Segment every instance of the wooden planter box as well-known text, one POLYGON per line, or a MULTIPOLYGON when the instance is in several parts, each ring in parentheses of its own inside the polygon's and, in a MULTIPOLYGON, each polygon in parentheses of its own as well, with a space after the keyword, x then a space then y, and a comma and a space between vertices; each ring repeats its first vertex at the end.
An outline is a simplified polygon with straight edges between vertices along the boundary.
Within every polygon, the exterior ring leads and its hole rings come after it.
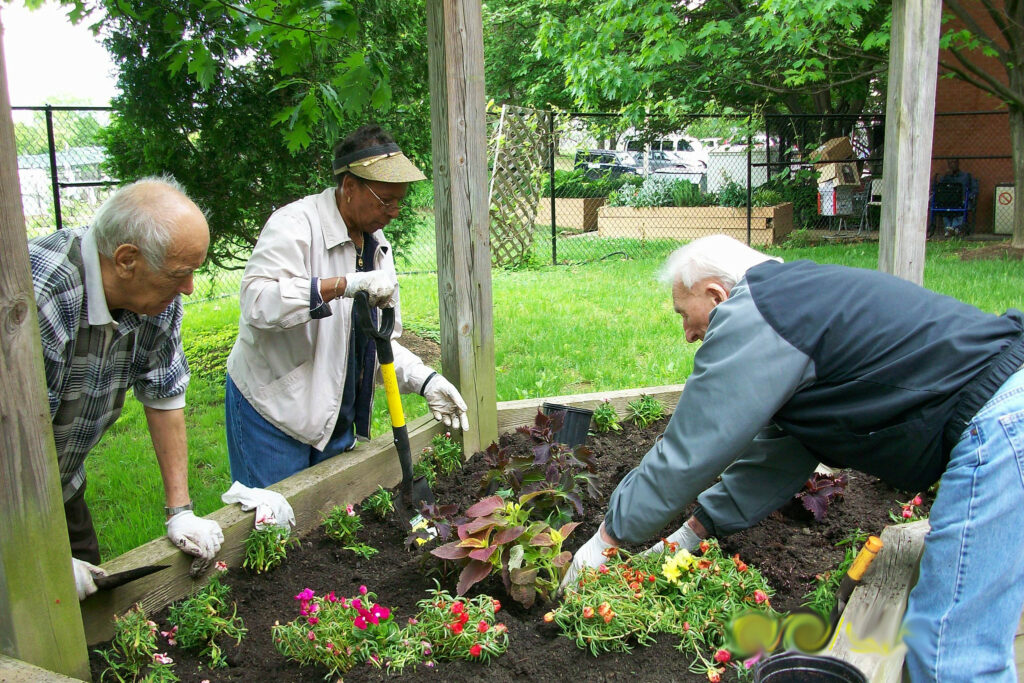
MULTIPOLYGON (((557 226, 581 232, 593 231, 598 229, 598 209, 604 205, 606 197, 595 197, 591 198, 555 198, 555 205, 556 218, 555 222, 557 226)), ((551 207, 550 198, 540 198, 534 224, 551 226, 551 207)))
MULTIPOLYGON (((646 207, 642 208, 602 206, 598 211, 598 232, 600 237, 624 237, 648 240, 657 239, 694 239, 713 234, 725 234, 745 242, 747 238, 747 212, 745 208, 718 207, 646 207)), ((752 207, 751 212, 751 246, 763 246, 776 244, 793 229, 793 205, 789 202, 769 207, 752 207)))

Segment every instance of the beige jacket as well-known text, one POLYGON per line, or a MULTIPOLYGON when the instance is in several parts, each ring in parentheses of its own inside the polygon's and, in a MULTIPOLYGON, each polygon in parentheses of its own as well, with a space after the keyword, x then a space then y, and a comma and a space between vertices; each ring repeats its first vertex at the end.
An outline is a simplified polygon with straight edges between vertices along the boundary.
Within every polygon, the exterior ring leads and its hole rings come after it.
MULTIPOLYGON (((310 318, 311 279, 342 276, 356 271, 356 251, 335 202, 334 187, 284 206, 269 217, 243 273, 241 285, 239 334, 227 361, 228 372, 240 391, 260 415, 295 439, 322 450, 328 442, 337 420, 347 368, 351 323, 352 299, 341 297, 329 302, 333 315, 319 319, 310 318)), ((417 392, 431 371, 416 355, 392 341, 399 388, 403 393, 417 392)), ((391 248, 381 230, 373 234, 379 246, 374 258, 375 269, 395 271, 391 248)), ((396 289, 396 316, 393 340, 401 335, 401 318, 396 289)))

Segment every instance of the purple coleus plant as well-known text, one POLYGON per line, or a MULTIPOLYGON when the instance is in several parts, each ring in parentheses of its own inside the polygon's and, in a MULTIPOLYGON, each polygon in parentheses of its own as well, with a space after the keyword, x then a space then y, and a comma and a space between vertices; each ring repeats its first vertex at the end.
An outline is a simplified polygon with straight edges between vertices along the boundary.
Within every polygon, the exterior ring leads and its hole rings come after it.
POLYGON ((845 474, 829 474, 816 471, 805 484, 803 489, 795 497, 800 500, 804 508, 812 513, 816 521, 820 522, 824 521, 830 503, 834 500, 843 496, 848 480, 845 474))

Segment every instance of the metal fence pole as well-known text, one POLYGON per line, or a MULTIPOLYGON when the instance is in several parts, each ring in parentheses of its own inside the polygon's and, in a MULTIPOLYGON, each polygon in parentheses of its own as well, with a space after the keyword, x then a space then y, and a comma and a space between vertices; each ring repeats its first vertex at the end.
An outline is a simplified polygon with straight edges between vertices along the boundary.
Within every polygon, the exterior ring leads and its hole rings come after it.
POLYGON ((48 148, 55 219, 57 230, 62 229, 62 220, 60 198, 60 191, 56 159, 56 154, 52 112, 53 110, 52 105, 45 105, 45 116, 48 148))
POLYGON ((751 134, 748 131, 747 142, 747 200, 746 204, 747 232, 747 245, 751 247, 752 237, 752 140, 751 134))
POLYGON ((557 242, 556 219, 555 176, 555 118, 556 114, 552 109, 549 113, 549 188, 551 223, 552 249, 552 265, 557 265, 557 242))

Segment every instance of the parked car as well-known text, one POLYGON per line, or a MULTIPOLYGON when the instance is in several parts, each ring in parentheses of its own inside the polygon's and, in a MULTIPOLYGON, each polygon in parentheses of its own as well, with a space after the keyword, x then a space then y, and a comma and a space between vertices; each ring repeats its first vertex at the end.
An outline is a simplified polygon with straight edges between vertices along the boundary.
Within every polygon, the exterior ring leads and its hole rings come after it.
POLYGON ((610 174, 614 176, 626 173, 638 175, 639 171, 636 160, 631 153, 624 151, 596 149, 597 150, 578 150, 575 155, 574 168, 583 169, 587 178, 595 179, 610 174))
POLYGON ((685 180, 697 185, 702 191, 706 191, 707 183, 707 178, 706 169, 698 166, 678 165, 666 166, 653 171, 650 177, 665 181, 685 180))

